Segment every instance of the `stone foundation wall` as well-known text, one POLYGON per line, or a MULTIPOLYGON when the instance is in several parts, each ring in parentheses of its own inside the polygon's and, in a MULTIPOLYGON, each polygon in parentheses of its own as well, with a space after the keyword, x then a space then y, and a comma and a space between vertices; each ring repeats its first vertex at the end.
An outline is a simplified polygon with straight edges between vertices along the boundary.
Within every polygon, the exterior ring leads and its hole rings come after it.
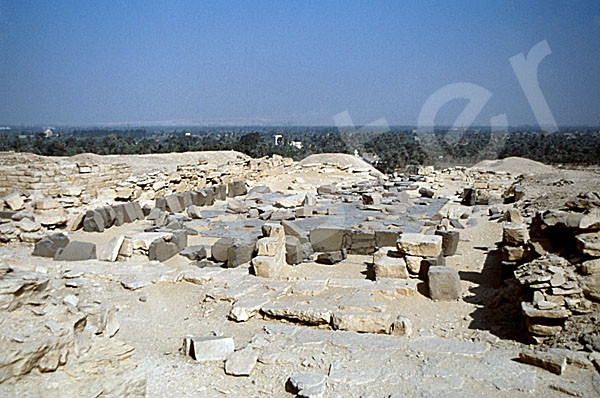
POLYGON ((122 164, 108 165, 104 164, 98 165, 73 162, 63 161, 56 161, 51 158, 32 155, 7 152, 1 152, 0 157, 0 191, 9 192, 16 190, 26 190, 32 193, 40 193, 46 196, 55 197, 67 194, 75 187, 81 189, 81 193, 96 197, 96 190, 107 187, 114 187, 119 183, 128 179, 131 175, 129 166, 122 164))

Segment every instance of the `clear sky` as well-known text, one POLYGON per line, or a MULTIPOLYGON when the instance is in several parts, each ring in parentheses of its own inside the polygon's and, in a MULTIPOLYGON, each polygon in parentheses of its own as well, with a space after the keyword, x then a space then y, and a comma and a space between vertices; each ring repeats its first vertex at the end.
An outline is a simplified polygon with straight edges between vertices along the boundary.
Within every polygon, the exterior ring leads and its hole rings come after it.
MULTIPOLYGON (((347 110, 356 124, 365 124, 383 117, 391 124, 416 125, 420 109, 431 94, 450 83, 475 83, 493 94, 475 122, 485 126, 493 115, 505 113, 510 125, 537 123, 508 59, 522 52, 525 56, 536 43, 546 40, 552 52, 539 66, 539 84, 558 125, 600 125, 600 1, 496 1, 486 0, 464 1, 224 1, 0 0, 0 124, 85 124, 170 121, 187 122, 233 121, 243 124, 261 119, 270 124, 310 124, 333 125, 333 116, 347 110)), ((467 102, 456 100, 443 107, 435 123, 452 124, 467 102)))

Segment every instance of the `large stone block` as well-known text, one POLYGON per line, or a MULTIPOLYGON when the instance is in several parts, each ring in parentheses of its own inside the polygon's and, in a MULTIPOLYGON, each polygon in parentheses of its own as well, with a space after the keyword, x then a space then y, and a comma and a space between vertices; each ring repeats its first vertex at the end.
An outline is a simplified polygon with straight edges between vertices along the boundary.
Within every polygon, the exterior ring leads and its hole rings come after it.
POLYGON ((245 195, 248 193, 246 185, 243 181, 233 181, 235 182, 230 182, 228 185, 228 196, 231 197, 235 197, 245 195))
POLYGON ((126 223, 130 223, 136 221, 138 217, 138 215, 135 208, 131 202, 130 202, 123 204, 123 208, 124 222, 126 223))
POLYGON ((377 248, 386 247, 395 247, 397 241, 399 237, 399 232, 391 230, 376 230, 375 233, 375 241, 377 248))
POLYGON ((115 213, 115 217, 114 224, 116 226, 120 226, 124 224, 125 222, 125 213, 124 204, 113 205, 112 207, 115 213))
POLYGON ((227 253, 228 249, 233 243, 233 238, 227 237, 223 237, 214 242, 211 248, 211 256, 215 261, 220 262, 227 262, 227 253))
POLYGON ((63 248, 59 248, 54 256, 54 260, 61 261, 80 261, 92 259, 96 259, 96 247, 95 243, 74 241, 69 243, 63 248))
POLYGON ((309 236, 308 232, 304 231, 304 230, 297 226, 292 222, 283 220, 285 221, 281 221, 281 225, 282 225, 284 229, 285 235, 295 236, 299 239, 301 244, 308 243, 309 241, 309 236))
POLYGON ((226 200, 227 198, 227 186, 224 184, 219 184, 215 186, 215 196, 217 200, 226 200))
POLYGON ((382 195, 379 193, 373 192, 369 192, 371 193, 366 193, 362 194, 362 198, 363 204, 368 205, 377 205, 381 204, 382 200, 382 195))
POLYGON ((24 200, 21 195, 15 192, 13 192, 13 193, 3 198, 4 202, 8 207, 10 210, 17 211, 23 209, 25 204, 24 200))
POLYGON ((166 197, 165 195, 166 206, 166 210, 167 210, 173 213, 179 213, 183 211, 182 204, 179 199, 176 195, 167 195, 166 197))
POLYGON ((458 231, 435 230, 435 234, 442 237, 442 252, 443 256, 451 256, 456 254, 457 249, 459 241, 459 237, 460 235, 458 231))
POLYGON ((338 251, 348 247, 351 241, 350 232, 346 229, 341 227, 327 226, 319 227, 312 230, 309 235, 312 246, 315 251, 323 252, 338 251))
POLYGON ((252 259, 256 244, 256 239, 250 238, 244 238, 240 239, 235 239, 232 244, 228 247, 227 252, 227 267, 230 268, 237 267, 245 263, 249 263, 252 259))
POLYGON ((115 237, 108 242, 102 249, 99 255, 99 260, 109 261, 113 262, 117 260, 120 250, 124 240, 124 235, 120 235, 115 237))
POLYGON ((89 232, 103 232, 104 230, 105 220, 99 212, 92 210, 88 210, 84 218, 83 223, 83 227, 84 231, 89 232))
POLYGON ((398 238, 397 247, 399 251, 407 255, 426 257, 439 257, 442 252, 442 237, 435 235, 428 235, 412 233, 404 233, 398 238))
POLYGON ((405 279, 409 278, 407 266, 405 261, 403 258, 388 256, 390 255, 385 255, 381 257, 374 263, 373 268, 375 275, 375 279, 378 280, 382 278, 396 278, 405 279))
POLYGON ((293 265, 301 263, 303 260, 303 254, 302 245, 297 237, 293 236, 286 236, 286 241, 285 245, 286 251, 286 260, 287 264, 293 265))
POLYGON ((526 225, 522 223, 503 223, 503 244, 513 246, 520 246, 525 245, 529 238, 528 230, 526 225))
POLYGON ((461 298, 460 278, 457 271, 451 268, 443 266, 435 266, 429 267, 428 274, 428 281, 430 298, 434 300, 457 300, 461 298))
POLYGON ((178 253, 178 249, 175 243, 171 242, 168 242, 163 239, 157 239, 151 243, 148 252, 148 257, 150 261, 154 260, 162 262, 167 260, 173 257, 178 253))
POLYGON ((364 231, 352 231, 351 236, 351 242, 349 252, 353 254, 371 254, 375 252, 376 248, 376 241, 374 232, 364 231))

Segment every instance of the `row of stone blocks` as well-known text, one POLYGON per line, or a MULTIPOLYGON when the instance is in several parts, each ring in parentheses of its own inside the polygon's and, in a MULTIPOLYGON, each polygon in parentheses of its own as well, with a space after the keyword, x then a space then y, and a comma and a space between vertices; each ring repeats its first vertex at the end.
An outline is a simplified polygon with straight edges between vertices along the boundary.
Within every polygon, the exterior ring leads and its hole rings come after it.
POLYGON ((98 208, 94 210, 88 210, 82 220, 84 232, 102 232, 113 225, 118 226, 138 220, 143 220, 146 216, 139 202, 128 202, 126 203, 98 208))
POLYGON ((155 207, 165 211, 169 211, 173 213, 180 213, 184 211, 191 205, 198 206, 210 206, 217 200, 225 200, 229 197, 235 197, 247 194, 247 187, 243 181, 237 181, 226 184, 220 184, 198 190, 169 195, 155 198, 155 207))

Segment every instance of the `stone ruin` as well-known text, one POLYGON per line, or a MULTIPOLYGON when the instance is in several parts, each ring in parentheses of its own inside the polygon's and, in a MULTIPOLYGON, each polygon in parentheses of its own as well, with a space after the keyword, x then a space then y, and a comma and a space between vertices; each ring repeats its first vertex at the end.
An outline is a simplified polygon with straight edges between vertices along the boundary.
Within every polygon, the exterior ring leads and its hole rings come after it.
MULTIPOLYGON (((64 385, 70 395, 144 396, 147 382, 132 359, 133 349, 115 339, 119 326, 113 307, 69 291, 89 284, 85 263, 94 259, 116 264, 144 257, 149 265, 142 276, 141 268, 107 271, 110 279, 118 280, 124 289, 135 291, 159 282, 188 282, 207 289, 204 302, 229 303, 228 321, 238 324, 260 319, 269 323, 246 346, 238 347, 231 336, 196 335, 183 330, 181 353, 197 362, 223 361, 225 375, 249 377, 257 364, 275 363, 291 349, 282 342, 292 340, 295 346, 307 351, 314 340, 323 342, 328 350, 389 350, 395 355, 416 350, 409 363, 425 353, 435 362, 446 364, 448 352, 463 352, 485 376, 457 375, 483 388, 490 383, 499 391, 535 392, 536 375, 522 367, 483 356, 493 342, 446 340, 415 331, 413 321, 398 309, 398 304, 421 293, 440 304, 464 299, 460 273, 446 262, 459 252, 460 231, 471 225, 476 208, 489 211, 489 220, 502 223, 501 278, 515 286, 526 330, 533 343, 554 343, 555 350, 521 350, 519 360, 562 375, 568 363, 587 368, 599 367, 598 357, 581 353, 600 351, 598 328, 590 317, 600 296, 600 217, 597 194, 588 194, 565 210, 530 214, 509 206, 523 199, 523 188, 507 174, 483 172, 459 167, 438 171, 431 168, 408 168, 405 174, 383 178, 366 170, 337 169, 362 178, 308 187, 298 177, 291 192, 272 191, 258 180, 297 167, 290 160, 277 158, 237 162, 217 171, 203 164, 180 166, 176 176, 153 173, 143 176, 127 176, 126 168, 116 167, 126 182, 116 188, 82 184, 82 189, 62 190, 44 197, 30 186, 4 197, 0 232, 3 242, 33 243, 33 255, 70 264, 56 275, 62 283, 51 283, 43 268, 33 273, 1 268, 0 293, 12 329, 5 331, 9 353, 0 369, 0 384, 34 372, 44 386, 64 385), (94 243, 70 239, 68 232, 103 234, 128 224, 137 227, 97 247, 94 243), (349 279, 334 275, 335 268, 351 260, 363 269, 365 277, 349 279), (463 187, 453 199, 438 193, 444 181, 458 181, 463 187), (196 267, 180 271, 167 265, 182 255, 196 267), (572 324, 587 316, 591 326, 575 335, 567 333, 572 324), (312 275, 297 271, 307 264, 317 264, 324 274, 312 275), (189 239, 210 238, 214 243, 189 245, 189 239), (60 222, 48 223, 49 212, 61 213, 60 222)), ((327 373, 304 372, 289 374, 288 388, 299 396, 323 396, 328 386, 354 383, 347 376, 349 362, 333 362, 327 373)), ((452 371, 422 364, 424 376, 441 391, 456 391, 450 378, 434 376, 452 371)), ((354 371, 367 387, 378 384, 377 369, 371 378, 354 371)), ((391 367, 387 378, 403 373, 403 369, 391 367)), ((323 166, 307 165, 306 169, 323 170, 323 166)), ((50 388, 41 395, 57 393, 50 388)))

